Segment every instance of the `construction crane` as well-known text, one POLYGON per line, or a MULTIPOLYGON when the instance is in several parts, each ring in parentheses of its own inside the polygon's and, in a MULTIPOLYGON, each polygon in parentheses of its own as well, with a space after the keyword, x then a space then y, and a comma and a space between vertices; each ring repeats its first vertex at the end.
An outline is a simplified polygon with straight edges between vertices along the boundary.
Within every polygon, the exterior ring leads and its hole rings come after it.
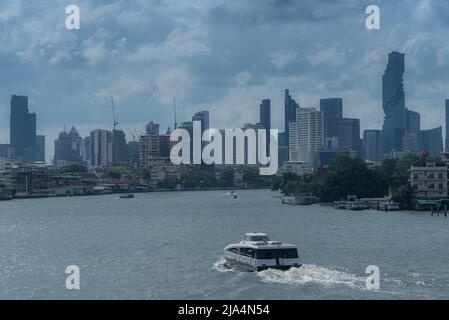
POLYGON ((173 100, 174 114, 174 129, 177 129, 177 124, 176 109, 176 99, 174 96, 173 100))
POLYGON ((113 127, 114 131, 116 130, 118 123, 119 125, 118 120, 115 114, 114 100, 112 94, 111 97, 111 102, 113 117, 113 127))

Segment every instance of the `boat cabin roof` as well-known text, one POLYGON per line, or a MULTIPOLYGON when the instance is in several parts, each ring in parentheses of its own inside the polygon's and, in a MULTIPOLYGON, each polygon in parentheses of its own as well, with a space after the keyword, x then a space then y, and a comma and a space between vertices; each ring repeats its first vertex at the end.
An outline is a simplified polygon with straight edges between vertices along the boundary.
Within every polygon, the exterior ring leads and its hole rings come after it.
POLYGON ((265 233, 259 233, 255 232, 257 233, 245 233, 245 236, 267 236, 267 234, 265 233))
POLYGON ((258 242, 266 242, 270 241, 269 237, 264 233, 246 233, 244 238, 243 241, 258 242))

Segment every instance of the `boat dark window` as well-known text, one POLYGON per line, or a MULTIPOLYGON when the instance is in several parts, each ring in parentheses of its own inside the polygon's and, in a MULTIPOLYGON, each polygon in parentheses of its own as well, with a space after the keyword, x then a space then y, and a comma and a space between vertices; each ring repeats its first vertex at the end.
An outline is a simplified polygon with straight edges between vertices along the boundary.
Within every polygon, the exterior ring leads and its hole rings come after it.
POLYGON ((241 255, 249 257, 254 258, 256 253, 256 250, 251 248, 240 248, 240 253, 241 255))
POLYGON ((290 249, 277 249, 273 250, 267 249, 258 249, 256 252, 256 257, 259 259, 265 259, 286 258, 298 258, 298 256, 297 249, 292 248, 290 249))
POLYGON ((239 248, 232 248, 228 249, 229 252, 233 252, 234 253, 239 254, 239 248))
POLYGON ((269 236, 256 235, 252 235, 250 236, 245 236, 244 240, 247 241, 262 241, 267 242, 271 240, 267 237, 269 236))

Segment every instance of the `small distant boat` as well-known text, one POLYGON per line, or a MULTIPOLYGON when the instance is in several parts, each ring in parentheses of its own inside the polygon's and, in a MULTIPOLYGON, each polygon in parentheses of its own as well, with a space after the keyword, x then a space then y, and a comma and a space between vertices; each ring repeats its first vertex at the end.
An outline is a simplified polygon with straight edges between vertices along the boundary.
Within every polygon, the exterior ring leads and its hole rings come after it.
POLYGON ((0 197, 0 201, 5 201, 12 200, 13 198, 12 196, 6 195, 1 195, 0 197))
POLYGON ((346 201, 335 201, 333 206, 337 209, 355 210, 356 211, 360 210, 364 210, 367 208, 364 202, 363 202, 353 195, 349 195, 346 201))
POLYGON ((313 197, 312 194, 308 193, 298 193, 291 196, 286 196, 282 198, 282 203, 286 204, 295 205, 311 205, 313 201, 313 197))
POLYGON ((399 211, 400 209, 400 204, 396 202, 392 201, 387 201, 389 202, 385 202, 380 205, 380 209, 382 210, 389 211, 399 211))
POLYGON ((363 202, 359 201, 349 201, 347 202, 346 203, 346 209, 349 210, 364 210, 365 208, 365 204, 363 202))
POLYGON ((128 199, 136 197, 133 195, 135 194, 127 194, 123 195, 120 195, 119 198, 122 199, 128 199))

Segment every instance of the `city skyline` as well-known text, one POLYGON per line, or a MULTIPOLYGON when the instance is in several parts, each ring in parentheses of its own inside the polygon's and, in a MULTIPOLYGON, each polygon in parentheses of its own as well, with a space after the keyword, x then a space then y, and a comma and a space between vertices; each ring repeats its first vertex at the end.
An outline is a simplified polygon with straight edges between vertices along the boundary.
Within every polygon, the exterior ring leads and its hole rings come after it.
POLYGON ((63 27, 63 8, 56 2, 43 8, 33 1, 2 4, 2 23, 5 27, 0 36, 10 46, 1 50, 3 72, 0 78, 0 143, 9 143, 9 101, 11 94, 28 95, 30 111, 39 114, 37 131, 46 135, 47 159, 53 154, 53 142, 65 124, 69 128, 74 124, 82 136, 87 136, 93 128, 112 129, 109 96, 114 94, 120 125, 129 140, 132 127, 142 130, 149 119, 160 123, 161 131, 172 125, 172 99, 176 95, 178 108, 178 122, 188 120, 194 112, 205 109, 211 111, 211 127, 236 127, 245 122, 257 123, 259 102, 268 97, 271 101, 272 127, 284 131, 284 89, 289 88, 292 95, 302 107, 317 107, 321 98, 342 97, 346 115, 360 119, 361 130, 381 128, 383 121, 380 78, 385 69, 388 52, 399 51, 406 54, 405 86, 407 91, 405 106, 422 114, 422 129, 430 129, 442 125, 444 101, 447 97, 448 47, 443 29, 434 26, 446 23, 443 14, 449 10, 447 4, 427 1, 402 3, 378 2, 382 10, 381 31, 368 31, 364 26, 364 2, 346 2, 342 4, 323 2, 275 5, 267 0, 254 5, 248 2, 207 4, 201 2, 177 6, 170 2, 130 4, 114 1, 103 4, 87 1, 81 2, 82 22, 80 31, 70 32, 63 27), (257 30, 258 17, 270 25, 270 30, 257 30), (38 31, 46 41, 33 42, 38 31), (352 34, 351 40, 344 36, 349 28, 352 34), (49 19, 40 19, 43 13, 49 19))

